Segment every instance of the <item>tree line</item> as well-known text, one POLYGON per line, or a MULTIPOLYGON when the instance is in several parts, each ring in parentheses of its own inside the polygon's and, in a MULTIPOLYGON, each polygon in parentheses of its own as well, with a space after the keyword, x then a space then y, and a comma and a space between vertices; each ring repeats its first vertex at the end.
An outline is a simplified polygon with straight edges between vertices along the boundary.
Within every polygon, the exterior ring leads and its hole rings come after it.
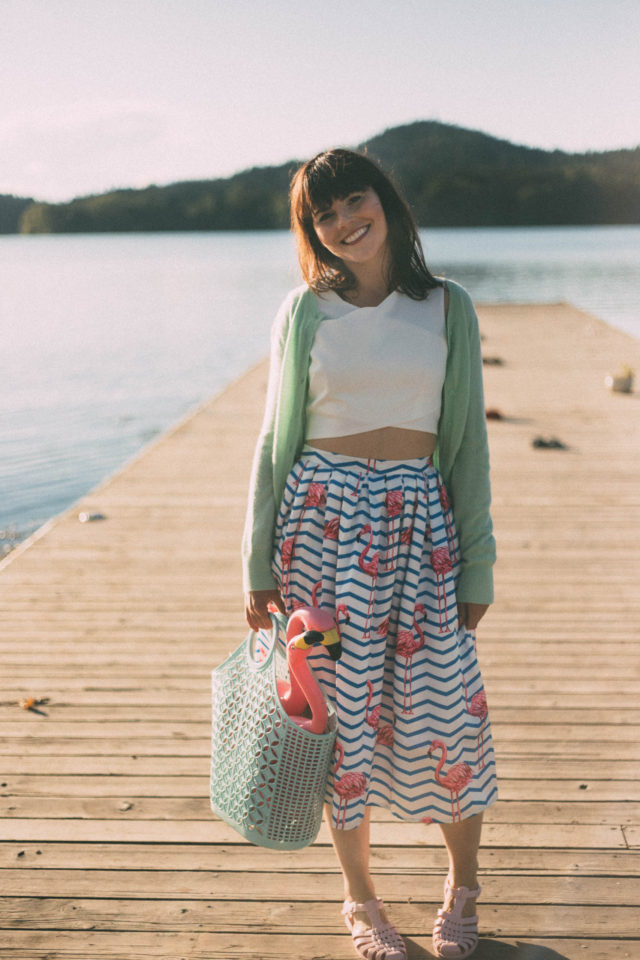
MULTIPOLYGON (((433 121, 423 121, 390 129, 358 146, 380 162, 402 188, 420 226, 497 226, 587 224, 640 224, 640 148, 578 154, 524 147, 482 133, 433 121)), ((4 206, 6 198, 0 197, 0 227, 13 219, 15 230, 24 233, 56 233, 193 230, 254 230, 285 229, 288 225, 288 181, 299 160, 278 166, 254 168, 228 178, 176 183, 165 186, 118 190, 57 205, 10 197, 11 204, 4 206)))

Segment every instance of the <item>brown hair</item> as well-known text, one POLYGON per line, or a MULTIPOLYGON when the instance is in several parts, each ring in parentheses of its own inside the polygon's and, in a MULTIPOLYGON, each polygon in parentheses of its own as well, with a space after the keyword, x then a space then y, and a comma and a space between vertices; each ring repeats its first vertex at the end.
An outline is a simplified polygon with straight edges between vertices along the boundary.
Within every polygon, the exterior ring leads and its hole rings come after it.
POLYGON ((342 260, 331 253, 319 241, 313 223, 313 213, 329 208, 335 199, 341 199, 356 191, 371 187, 380 199, 387 223, 387 241, 389 252, 389 291, 398 290, 415 300, 425 299, 429 290, 442 284, 427 268, 416 225, 408 206, 388 176, 371 160, 362 154, 339 148, 321 153, 302 165, 294 174, 290 188, 290 207, 291 227, 296 239, 298 257, 304 280, 310 288, 319 293, 331 289, 342 292, 356 288, 356 278, 342 260))

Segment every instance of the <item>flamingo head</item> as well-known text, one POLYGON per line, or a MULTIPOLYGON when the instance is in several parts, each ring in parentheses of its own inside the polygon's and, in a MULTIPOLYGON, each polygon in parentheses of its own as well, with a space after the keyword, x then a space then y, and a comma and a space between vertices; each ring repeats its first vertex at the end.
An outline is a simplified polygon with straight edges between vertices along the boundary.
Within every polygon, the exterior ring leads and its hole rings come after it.
POLYGON ((288 646, 292 648, 306 651, 310 650, 315 646, 321 644, 325 646, 332 660, 336 661, 340 659, 342 651, 341 642, 336 629, 332 628, 323 632, 316 630, 308 630, 290 640, 288 646))
POLYGON ((334 619, 328 611, 312 606, 302 604, 296 607, 287 624, 286 634, 288 640, 307 630, 315 630, 324 633, 336 627, 334 619))
POLYGON ((443 750, 445 749, 443 743, 437 740, 433 740, 429 746, 427 753, 428 757, 432 757, 434 750, 442 749, 443 750))
POLYGON ((360 540, 361 536, 368 535, 372 533, 372 528, 370 524, 365 524, 358 533, 356 540, 360 540))

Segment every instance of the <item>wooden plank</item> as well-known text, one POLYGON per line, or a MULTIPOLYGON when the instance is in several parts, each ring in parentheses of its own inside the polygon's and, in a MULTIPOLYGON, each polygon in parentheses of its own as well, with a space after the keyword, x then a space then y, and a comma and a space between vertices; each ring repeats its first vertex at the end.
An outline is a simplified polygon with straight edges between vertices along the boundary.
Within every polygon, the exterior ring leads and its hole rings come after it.
MULTIPOLYGON (((103 737, 98 740, 90 738, 57 738, 45 736, 33 737, 26 736, 21 738, 6 738, 0 741, 0 757, 9 756, 93 755, 113 755, 210 758, 210 740, 183 737, 149 738, 115 738, 103 737)), ((501 741, 496 735, 493 742, 500 757, 524 758, 564 757, 575 760, 587 757, 596 764, 601 760, 628 760, 637 763, 639 758, 639 748, 636 742, 612 741, 594 743, 588 740, 566 743, 552 740, 522 741, 501 741)))
MULTIPOLYGON (((42 707, 47 716, 48 727, 53 722, 67 724, 69 730, 74 726, 84 729, 86 725, 99 723, 104 729, 109 730, 116 725, 136 723, 162 723, 165 728, 170 725, 172 729, 178 724, 198 724, 200 733, 210 727, 211 704, 207 701, 198 706, 179 704, 133 704, 83 705, 54 703, 50 701, 42 707)), ((490 703, 490 716, 492 724, 497 728, 504 726, 517 728, 525 724, 538 726, 580 725, 587 723, 601 728, 612 726, 634 726, 636 730, 640 729, 640 709, 615 709, 611 707, 578 707, 574 708, 546 707, 529 708, 497 703, 493 697, 490 703)), ((35 727, 42 724, 42 715, 25 710, 17 699, 9 704, 0 704, 0 724, 20 723, 23 729, 29 729, 24 724, 31 724, 35 727)))
POLYGON ((636 824, 636 825, 625 826, 623 833, 629 847, 635 849, 640 849, 640 825, 636 824))
MULTIPOLYGON (((76 869, 72 870, 0 870, 0 897, 49 897, 54 889, 58 898, 93 898, 98 890, 101 899, 223 900, 236 901, 262 901, 267 890, 269 901, 338 902, 336 884, 339 873, 336 866, 335 872, 267 872, 253 871, 249 880, 244 870, 209 871, 76 869)), ((617 878, 603 889, 602 878, 580 876, 546 877, 521 875, 515 884, 512 876, 482 876, 482 909, 491 904, 540 904, 598 906, 640 906, 640 885, 637 878, 617 878)), ((394 874, 386 875, 379 886, 386 903, 393 904, 407 902, 407 877, 398 865, 394 874)), ((421 901, 437 903, 442 895, 442 873, 420 877, 418 891, 421 901)))
MULTIPOLYGON (((143 718, 135 722, 126 723, 114 721, 108 724, 89 722, 70 722, 58 721, 33 714, 17 722, 7 722, 2 725, 7 739, 23 737, 30 740, 37 740, 41 735, 49 739, 72 740, 76 739, 103 740, 128 739, 146 741, 164 737, 198 741, 206 740, 211 734, 210 722, 149 722, 143 718)), ((640 725, 606 725, 586 723, 571 725, 561 724, 492 723, 492 730, 495 741, 530 741, 561 740, 564 748, 568 743, 573 747, 582 741, 590 742, 597 737, 601 743, 622 742, 637 745, 636 755, 640 760, 640 725)))
MULTIPOLYGON (((56 819, 40 818, 36 819, 10 818, 0 821, 0 840, 47 841, 82 840, 89 843, 108 842, 165 843, 169 841, 180 843, 205 843, 245 844, 244 840, 223 822, 212 820, 175 821, 167 820, 157 821, 56 819)), ((483 831, 484 842, 489 846, 554 847, 558 848, 579 847, 610 849, 626 848, 627 844, 621 827, 616 825, 582 824, 552 824, 488 823, 483 831)), ((391 846, 418 844, 425 847, 438 846, 442 841, 440 833, 422 824, 399 822, 392 823, 373 823, 371 830, 372 842, 391 846)), ((318 836, 319 842, 330 844, 328 829, 323 825, 318 836)))
MULTIPOLYGON (((114 797, 91 797, 49 796, 44 803, 42 797, 20 796, 0 797, 0 817, 10 819, 41 819, 45 813, 48 819, 152 821, 198 821, 206 823, 212 816, 208 797, 137 797, 124 793, 114 797)), ((640 803, 629 801, 594 801, 585 798, 579 801, 499 801, 490 806, 485 813, 485 823, 552 824, 640 824, 640 803)), ((391 813, 383 808, 374 808, 372 822, 404 827, 391 813)))
MULTIPOLYGON (((129 931, 125 933, 115 932, 19 931, 3 931, 3 941, 0 945, 0 956, 13 960, 147 960, 157 960, 161 957, 195 960, 277 960, 294 957, 298 960, 353 960, 354 954, 350 939, 343 930, 339 934, 324 932, 319 942, 318 936, 302 933, 293 935, 279 934, 266 936, 260 932, 229 934, 193 932, 186 933, 129 931)), ((474 960, 495 960, 508 949, 513 960, 617 960, 634 960, 639 939, 541 937, 537 932, 524 943, 520 938, 505 936, 483 936, 474 955, 474 960)), ((424 933, 408 940, 408 960, 417 960, 430 957, 430 934, 425 937, 424 933)))
MULTIPOLYGON (((12 755, 0 755, 0 778, 7 782, 9 777, 22 774, 64 777, 98 775, 113 777, 128 775, 163 778, 169 776, 199 777, 204 785, 209 777, 209 756, 141 756, 100 754, 91 756, 84 755, 46 754, 22 755, 17 752, 12 755)), ((558 783, 579 778, 580 784, 612 781, 616 779, 632 785, 638 778, 638 762, 634 759, 608 761, 600 758, 596 764, 589 755, 579 759, 556 757, 507 756, 501 751, 499 762, 500 783, 511 780, 527 781, 533 783, 550 776, 558 783)), ((631 792, 628 798, 636 799, 631 792)))
MULTIPOLYGON (((147 688, 142 682, 136 687, 123 690, 113 689, 66 690, 47 686, 47 712, 59 719, 84 718, 108 722, 112 719, 137 719, 143 714, 149 720, 161 719, 160 710, 166 709, 165 719, 171 719, 175 715, 184 721, 194 719, 202 721, 208 719, 211 707, 209 681, 189 691, 147 688)), ((523 719, 538 717, 546 722, 549 714, 559 713, 558 722, 575 722, 586 719, 585 712, 589 711, 611 722, 638 722, 640 711, 616 709, 610 693, 558 691, 528 693, 521 690, 498 691, 493 683, 489 692, 491 719, 517 722, 519 714, 523 719)), ((17 713, 20 701, 25 696, 21 680, 13 689, 4 688, 0 693, 0 721, 17 719, 22 713, 17 713)), ((635 691, 629 691, 628 696, 633 697, 635 691)))
MULTIPOLYGON (((98 864, 102 869, 128 870, 134 867, 147 870, 214 871, 267 871, 273 874, 320 871, 338 875, 339 869, 333 849, 327 844, 315 843, 302 851, 278 852, 246 844, 212 844, 202 837, 199 843, 182 844, 173 842, 150 844, 131 842, 122 843, 44 842, 25 842, 7 841, 0 844, 0 869, 19 869, 29 871, 44 869, 94 869, 98 864)), ((640 854, 625 847, 620 849, 507 847, 488 846, 485 836, 481 850, 481 868, 483 877, 492 875, 511 876, 527 875, 556 876, 597 876, 611 878, 640 877, 640 854)), ((375 843, 371 849, 371 872, 381 876, 397 873, 399 863, 403 873, 442 876, 447 868, 447 856, 442 844, 431 847, 426 854, 424 846, 407 845, 397 848, 375 843)))
MULTIPOLYGON (((263 899, 254 901, 101 899, 7 897, 2 900, 7 926, 23 927, 28 924, 30 929, 127 931, 134 930, 163 932, 168 929, 190 932, 259 932, 263 934, 296 934, 300 927, 300 912, 293 903, 263 899)), ((498 936, 535 936, 544 928, 546 936, 567 937, 600 937, 603 933, 602 910, 600 906, 540 904, 516 904, 484 905, 482 929, 498 936)), ((423 936, 426 927, 431 928, 436 907, 441 903, 441 895, 431 903, 418 898, 411 901, 394 903, 390 911, 394 921, 405 936, 423 936)), ((326 932, 338 933, 344 929, 340 913, 341 899, 333 902, 319 901, 305 916, 305 932, 321 936, 326 932)), ((637 908, 630 906, 607 906, 607 922, 619 938, 632 938, 638 935, 637 908)))
MULTIPOLYGON (((14 797, 47 798, 98 797, 137 798, 142 797, 169 798, 186 797, 208 800, 209 790, 207 770, 200 776, 167 776, 153 775, 141 776, 111 775, 93 776, 89 774, 67 775, 60 774, 23 776, 2 774, 3 778, 0 782, 0 799, 14 797)), ((581 803, 587 801, 618 801, 627 803, 640 801, 640 782, 635 779, 635 765, 629 765, 629 780, 559 779, 512 779, 500 778, 500 801, 573 801, 581 803)))
POLYGON ((3 723, 3 729, 8 738, 24 737, 26 739, 37 739, 41 733, 48 738, 101 740, 102 739, 140 739, 140 740, 178 737, 184 740, 206 740, 211 734, 210 722, 205 723, 163 722, 158 723, 148 722, 143 718, 138 721, 130 723, 113 722, 108 724, 88 722, 61 722, 34 715, 19 722, 3 723))

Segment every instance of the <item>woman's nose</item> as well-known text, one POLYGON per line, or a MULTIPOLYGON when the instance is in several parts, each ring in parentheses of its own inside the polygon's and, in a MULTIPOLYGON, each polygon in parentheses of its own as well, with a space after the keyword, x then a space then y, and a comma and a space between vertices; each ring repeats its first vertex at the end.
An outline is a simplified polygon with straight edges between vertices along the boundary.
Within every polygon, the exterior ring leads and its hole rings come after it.
POLYGON ((350 210, 347 207, 338 209, 337 213, 337 217, 338 225, 342 227, 350 222, 352 214, 350 210))

